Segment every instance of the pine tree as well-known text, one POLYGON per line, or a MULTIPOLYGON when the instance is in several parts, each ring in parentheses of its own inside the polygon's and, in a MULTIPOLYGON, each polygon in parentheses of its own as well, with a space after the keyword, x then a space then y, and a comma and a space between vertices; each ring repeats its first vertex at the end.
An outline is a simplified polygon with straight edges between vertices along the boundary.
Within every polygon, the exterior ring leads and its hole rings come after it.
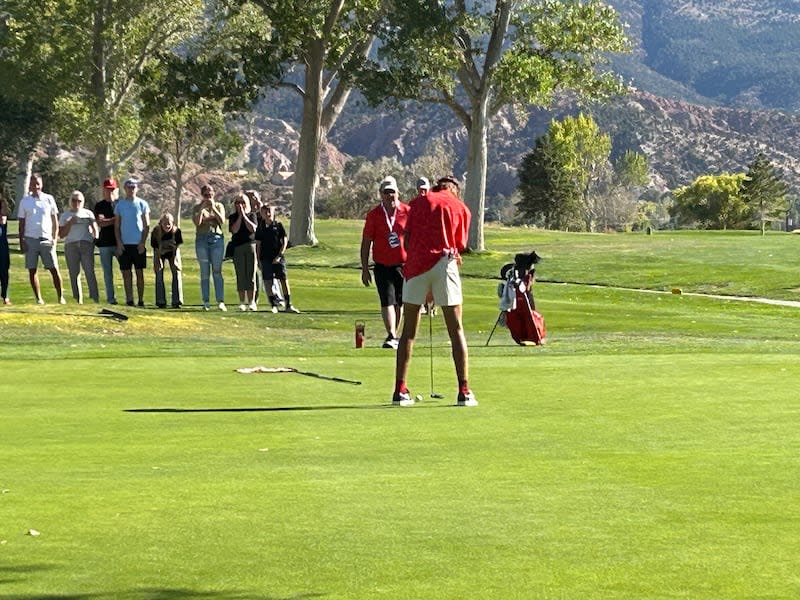
POLYGON ((769 218, 784 217, 788 207, 787 195, 788 187, 781 174, 763 153, 759 152, 750 165, 742 183, 741 196, 759 220, 761 232, 764 236, 766 222, 769 218))

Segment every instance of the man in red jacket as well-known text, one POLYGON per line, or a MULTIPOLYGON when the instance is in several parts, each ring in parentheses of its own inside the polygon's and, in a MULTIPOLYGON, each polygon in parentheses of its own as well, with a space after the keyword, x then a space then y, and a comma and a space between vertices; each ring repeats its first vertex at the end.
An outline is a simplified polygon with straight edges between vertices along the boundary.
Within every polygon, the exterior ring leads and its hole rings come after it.
POLYGON ((362 235, 360 254, 362 277, 362 283, 367 287, 373 279, 369 267, 370 248, 373 256, 375 282, 380 300, 382 317, 387 335, 382 347, 396 349, 398 344, 397 329, 402 312, 403 268, 406 258, 406 252, 404 242, 408 206, 400 200, 398 186, 394 177, 388 176, 380 184, 381 203, 367 213, 362 235))
POLYGON ((407 258, 404 270, 405 281, 403 290, 404 322, 396 357, 396 382, 392 401, 394 405, 409 406, 414 403, 406 383, 407 374, 419 322, 420 309, 430 294, 437 305, 441 307, 449 334, 458 385, 457 406, 477 406, 477 401, 468 386, 468 350, 462 324, 462 295, 460 275, 461 253, 466 249, 471 215, 469 209, 458 197, 459 181, 451 176, 440 178, 436 186, 424 196, 419 196, 412 201, 406 228, 407 240, 407 258))

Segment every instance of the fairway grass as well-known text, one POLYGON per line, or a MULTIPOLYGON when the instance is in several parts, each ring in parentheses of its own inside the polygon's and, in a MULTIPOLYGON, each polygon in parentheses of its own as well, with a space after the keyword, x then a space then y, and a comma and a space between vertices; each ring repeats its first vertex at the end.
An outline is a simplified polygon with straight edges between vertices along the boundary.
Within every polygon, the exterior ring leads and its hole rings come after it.
MULTIPOLYGON (((548 343, 543 348, 513 345, 506 329, 485 344, 497 316, 496 280, 489 278, 509 258, 506 250, 466 257, 465 327, 471 351, 470 383, 481 406, 456 408, 453 371, 442 317, 433 319, 434 387, 447 397, 431 399, 427 317, 423 319, 409 378, 412 393, 425 399, 412 408, 391 407, 394 353, 379 347, 382 336, 374 289, 359 287, 345 248, 296 249, 296 267, 289 267, 300 315, 204 312, 194 305, 182 311, 128 310, 129 322, 97 317, 97 306, 38 307, 22 301, 22 282, 15 279, 15 307, 0 311, 0 600, 104 599, 800 598, 800 309, 629 289, 637 286, 604 268, 565 284, 559 266, 576 256, 609 253, 609 262, 622 264, 646 236, 601 236, 591 246, 583 235, 545 234, 534 245, 549 248, 535 290, 538 306, 547 319, 548 343), (238 366, 287 366, 362 381, 360 386, 283 373, 243 375, 238 366), (355 351, 353 321, 364 320, 368 347, 355 351), (618 261, 611 260, 610 240, 621 247, 618 261), (618 288, 581 285, 601 281, 618 288)), ((712 238, 709 265, 745 255, 739 244, 762 244, 760 237, 712 238)), ((332 224, 332 239, 357 228, 351 224, 332 224)), ((508 235, 510 248, 525 250, 530 240, 508 235)), ((766 237, 787 254, 791 237, 766 237)), ((773 289, 790 289, 790 275, 773 280, 773 289)), ((685 238, 685 254, 704 237, 685 238)), ((190 269, 187 293, 198 286, 190 269)))

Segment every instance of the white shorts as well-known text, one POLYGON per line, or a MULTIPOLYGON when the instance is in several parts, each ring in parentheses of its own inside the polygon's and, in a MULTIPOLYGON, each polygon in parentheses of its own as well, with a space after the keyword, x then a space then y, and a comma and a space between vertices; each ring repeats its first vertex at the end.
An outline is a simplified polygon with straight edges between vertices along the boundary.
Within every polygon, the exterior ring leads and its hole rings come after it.
POLYGON ((460 273, 456 259, 444 256, 431 269, 426 272, 407 280, 403 287, 403 301, 410 304, 421 305, 425 304, 428 292, 432 292, 434 302, 440 306, 450 306, 461 305, 463 301, 460 273))

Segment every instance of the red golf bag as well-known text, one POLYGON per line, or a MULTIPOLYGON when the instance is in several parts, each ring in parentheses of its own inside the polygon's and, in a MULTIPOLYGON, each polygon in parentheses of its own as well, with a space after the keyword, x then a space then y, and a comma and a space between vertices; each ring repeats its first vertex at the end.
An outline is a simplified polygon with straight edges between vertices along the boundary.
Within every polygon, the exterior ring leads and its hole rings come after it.
POLYGON ((500 272, 501 278, 505 282, 498 285, 498 293, 501 312, 486 344, 487 347, 497 325, 501 323, 508 328, 511 335, 515 342, 521 345, 540 345, 544 343, 546 335, 546 329, 544 319, 540 313, 536 311, 534 298, 531 290, 535 277, 535 264, 541 259, 534 251, 529 254, 516 254, 515 262, 504 265, 500 272))

